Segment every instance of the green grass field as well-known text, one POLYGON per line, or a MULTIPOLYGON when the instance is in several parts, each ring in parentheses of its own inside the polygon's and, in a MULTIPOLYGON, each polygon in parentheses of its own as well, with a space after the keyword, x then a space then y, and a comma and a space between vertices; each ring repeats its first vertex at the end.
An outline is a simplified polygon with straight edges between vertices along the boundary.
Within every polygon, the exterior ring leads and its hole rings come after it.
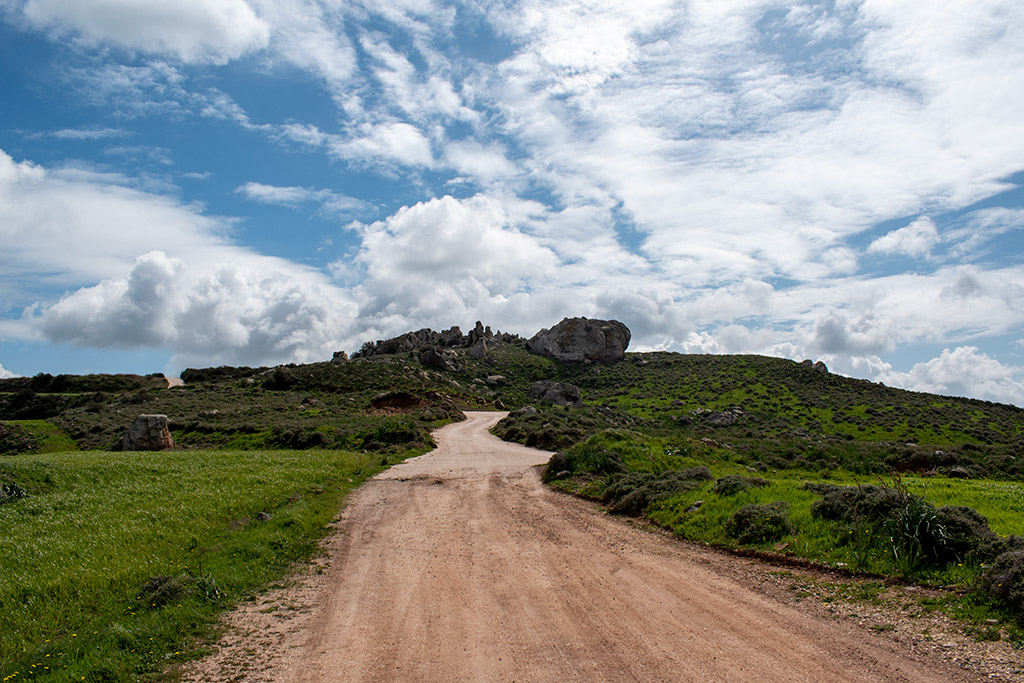
MULTIPOLYGON (((0 462, 0 483, 17 485, 26 495, 0 505, 0 681, 132 681, 152 679, 191 655, 213 631, 220 611, 283 575, 294 562, 310 557, 348 491, 390 463, 383 455, 326 450, 276 451, 172 451, 157 453, 78 452, 4 457, 0 462)), ((412 453, 389 457, 395 463, 412 453)))
POLYGON ((790 555, 830 566, 881 575, 898 576, 936 585, 975 586, 983 567, 966 555, 950 562, 906 564, 887 542, 887 531, 878 523, 851 525, 812 514, 812 507, 822 496, 804 487, 808 482, 895 489, 899 487, 937 507, 966 505, 985 517, 992 532, 1001 537, 1024 536, 1024 483, 1014 481, 966 480, 937 477, 858 475, 841 469, 824 476, 819 471, 790 469, 752 474, 747 467, 732 460, 729 452, 700 441, 653 437, 631 430, 602 431, 553 459, 546 477, 556 488, 603 501, 612 512, 645 516, 684 539, 726 548, 746 548, 790 555), (764 538, 737 538, 735 516, 746 506, 779 506, 785 529, 764 538), (737 492, 719 492, 717 482, 728 475, 737 475, 746 480, 755 475, 760 484, 737 492))

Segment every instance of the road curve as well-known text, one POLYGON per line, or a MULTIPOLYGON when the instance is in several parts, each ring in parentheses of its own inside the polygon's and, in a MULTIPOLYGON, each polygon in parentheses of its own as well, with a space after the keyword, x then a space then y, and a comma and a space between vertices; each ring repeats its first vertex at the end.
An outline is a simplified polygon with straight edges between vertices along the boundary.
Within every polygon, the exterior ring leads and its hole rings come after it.
POLYGON ((603 514, 593 506, 542 487, 534 465, 547 461, 547 453, 500 441, 487 431, 504 413, 467 413, 468 419, 437 431, 438 449, 388 470, 358 489, 346 509, 325 575, 311 602, 310 612, 256 679, 290 683, 428 681, 530 682, 603 681, 797 682, 980 681, 980 677, 938 661, 924 660, 862 629, 814 616, 756 593, 699 560, 700 550, 655 533, 648 533, 603 514))

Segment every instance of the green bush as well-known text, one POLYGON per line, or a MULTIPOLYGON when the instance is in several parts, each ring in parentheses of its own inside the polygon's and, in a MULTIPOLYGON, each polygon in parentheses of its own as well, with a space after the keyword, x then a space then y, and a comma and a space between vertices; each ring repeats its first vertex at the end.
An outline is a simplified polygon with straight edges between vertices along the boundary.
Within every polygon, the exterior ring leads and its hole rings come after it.
POLYGON ((979 557, 981 550, 999 538, 990 530, 988 519, 972 508, 964 506, 944 506, 935 511, 936 520, 945 530, 945 542, 938 552, 938 559, 941 563, 960 562, 972 557, 979 557))
POLYGON ((936 513, 936 508, 920 497, 911 495, 900 495, 901 501, 882 525, 888 540, 888 550, 895 566, 907 577, 927 565, 936 566, 943 564, 943 558, 949 554, 950 537, 947 530, 936 513))
POLYGON ((23 487, 14 482, 5 482, 0 485, 0 504, 20 499, 25 497, 26 493, 23 487))
POLYGON ((732 496, 747 490, 754 488, 762 488, 768 486, 770 482, 768 480, 758 477, 747 477, 740 475, 726 475, 716 481, 713 491, 717 495, 724 497, 732 496))
POLYGON ((806 483, 805 489, 822 496, 821 500, 814 502, 811 507, 812 515, 828 520, 845 522, 851 524, 872 523, 888 518, 903 502, 897 492, 890 487, 869 485, 861 486, 842 486, 825 483, 806 483))
POLYGON ((775 541, 795 531, 788 518, 788 506, 783 500, 767 504, 747 504, 738 509, 727 521, 725 527, 726 533, 741 544, 757 544, 775 541))
POLYGON ((614 513, 636 516, 643 514, 652 504, 676 494, 693 489, 702 483, 713 479, 711 472, 705 465, 692 468, 665 472, 661 474, 643 473, 631 473, 617 477, 605 491, 604 501, 609 504, 609 510, 614 513))
POLYGON ((1024 621, 1024 550, 1014 550, 999 555, 982 576, 981 587, 983 591, 997 599, 1014 611, 1019 620, 1024 621))

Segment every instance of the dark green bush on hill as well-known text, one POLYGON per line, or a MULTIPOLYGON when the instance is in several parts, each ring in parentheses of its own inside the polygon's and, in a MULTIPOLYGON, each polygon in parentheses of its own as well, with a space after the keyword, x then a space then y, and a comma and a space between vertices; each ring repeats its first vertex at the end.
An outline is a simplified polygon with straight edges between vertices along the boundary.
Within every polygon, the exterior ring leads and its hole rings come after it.
POLYGON ((711 472, 705 465, 683 470, 671 470, 659 474, 635 472, 616 476, 605 490, 603 499, 612 513, 640 516, 653 504, 679 493, 693 489, 702 483, 713 479, 711 472))
POLYGON ((875 523, 888 518, 902 502, 898 493, 892 488, 874 485, 854 486, 842 486, 824 483, 806 483, 806 489, 823 497, 811 505, 811 511, 813 515, 824 519, 852 524, 864 522, 875 523))
POLYGON ((748 504, 741 507, 732 515, 726 523, 726 533, 741 544, 757 544, 775 541, 795 531, 788 518, 788 505, 784 502, 778 501, 768 504, 748 504))
POLYGON ((732 496, 747 490, 754 488, 762 488, 768 486, 770 482, 768 480, 758 477, 747 477, 740 475, 726 475, 716 481, 713 490, 716 495, 723 496, 732 496))
POLYGON ((1020 622, 1024 624, 1024 549, 1003 553, 996 558, 982 576, 981 589, 989 595, 996 598, 1013 610, 1020 622))

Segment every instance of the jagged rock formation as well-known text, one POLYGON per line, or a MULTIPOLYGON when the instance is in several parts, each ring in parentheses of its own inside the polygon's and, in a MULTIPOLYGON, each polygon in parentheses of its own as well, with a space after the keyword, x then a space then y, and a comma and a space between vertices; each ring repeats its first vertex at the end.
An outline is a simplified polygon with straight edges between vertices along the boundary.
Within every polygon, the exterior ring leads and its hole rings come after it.
POLYGON ((619 321, 592 320, 582 318, 566 318, 550 329, 543 329, 527 342, 527 350, 557 360, 573 362, 599 362, 608 363, 617 361, 623 358, 631 337, 629 329, 619 321))
MULTIPOLYGON (((390 339, 364 343, 359 352, 353 354, 352 358, 367 358, 372 356, 419 351, 425 347, 434 347, 437 355, 445 356, 443 349, 469 348, 473 357, 483 357, 487 352, 487 343, 518 343, 524 341, 517 335, 493 331, 478 320, 473 330, 467 335, 463 334, 459 326, 454 326, 445 331, 439 332, 426 328, 390 339)), ((437 359, 428 355, 428 364, 437 359)))
POLYGON ((169 429, 169 421, 167 415, 149 414, 138 416, 126 432, 116 444, 114 450, 131 451, 150 451, 170 449, 174 447, 174 442, 169 429))
POLYGON ((553 404, 559 406, 579 406, 583 404, 579 387, 568 383, 548 381, 538 381, 531 384, 529 392, 529 398, 553 404))

